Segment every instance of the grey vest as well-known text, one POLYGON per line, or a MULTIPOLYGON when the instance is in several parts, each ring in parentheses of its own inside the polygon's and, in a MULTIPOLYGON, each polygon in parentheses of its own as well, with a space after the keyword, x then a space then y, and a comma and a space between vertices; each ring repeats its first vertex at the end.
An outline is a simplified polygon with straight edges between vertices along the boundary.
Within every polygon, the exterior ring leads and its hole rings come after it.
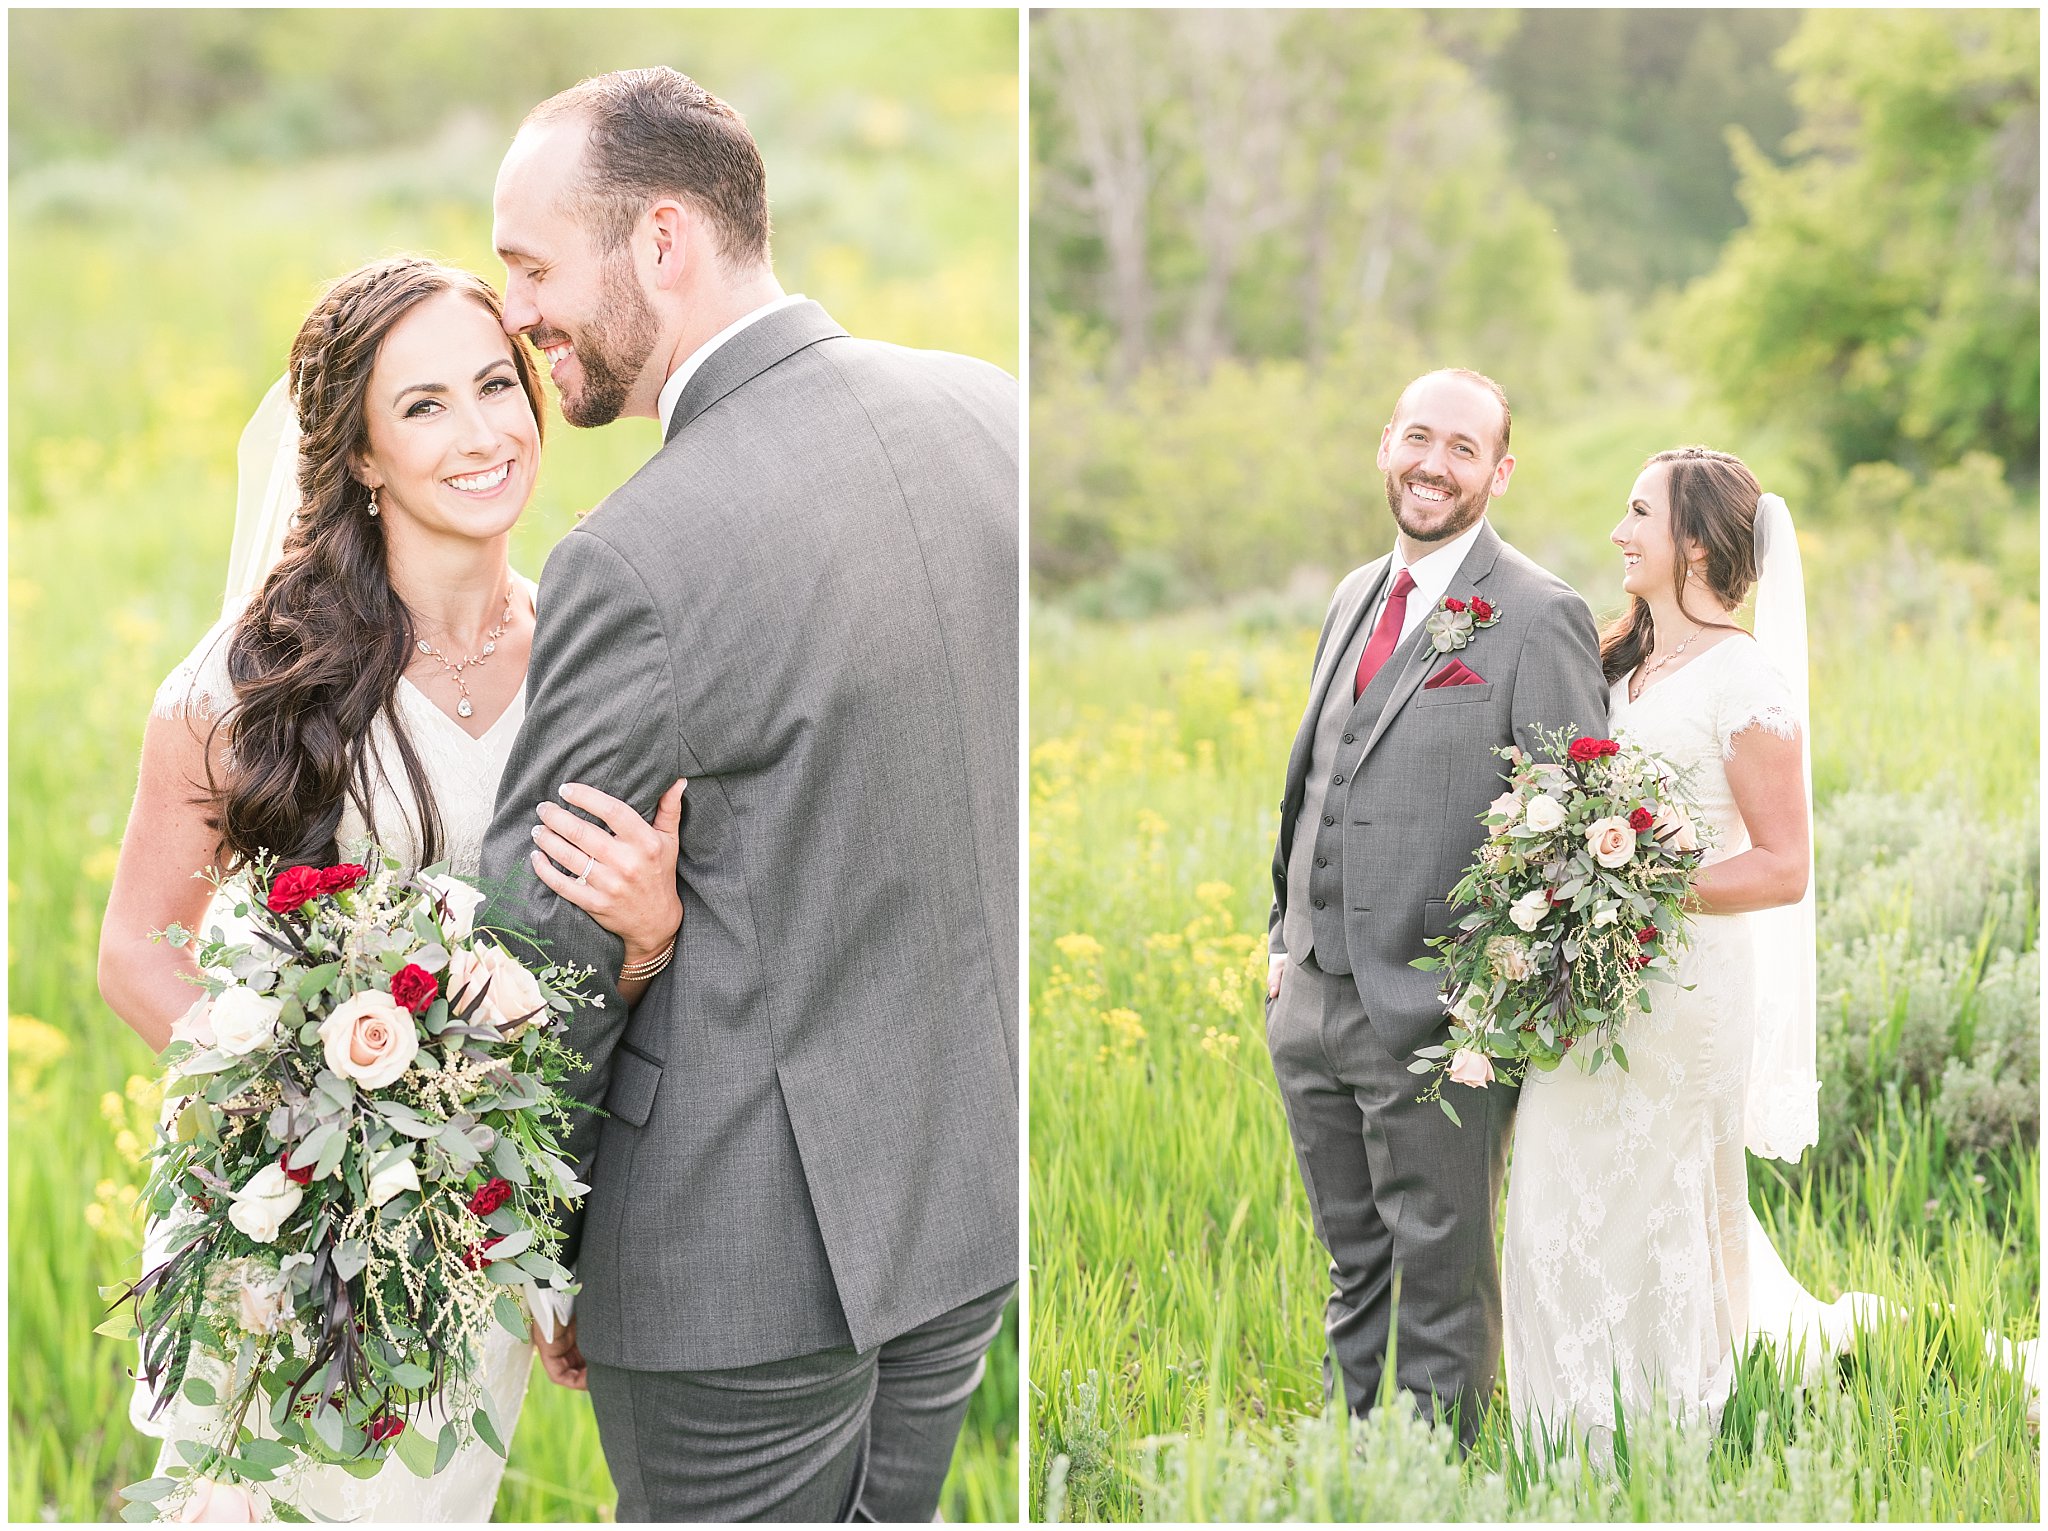
POLYGON ((1349 974, 1351 969, 1345 936, 1343 825, 1352 780, 1376 723, 1426 633, 1421 624, 1389 654, 1365 692, 1354 702, 1351 691, 1360 660, 1369 642, 1385 573, 1363 601, 1361 618, 1329 680, 1322 703, 1304 788, 1303 802, 1289 856, 1287 902, 1281 931, 1282 943, 1292 962, 1299 963, 1313 951, 1319 968, 1330 974, 1349 974))

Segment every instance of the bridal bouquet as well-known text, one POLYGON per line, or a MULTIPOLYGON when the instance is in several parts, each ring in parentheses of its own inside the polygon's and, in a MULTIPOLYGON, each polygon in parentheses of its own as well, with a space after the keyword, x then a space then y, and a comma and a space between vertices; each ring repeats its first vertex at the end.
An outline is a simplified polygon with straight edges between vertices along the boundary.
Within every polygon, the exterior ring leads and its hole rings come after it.
POLYGON ((594 1003, 580 969, 524 965, 471 924, 484 894, 453 876, 409 872, 371 845, 358 865, 252 869, 234 913, 254 931, 245 945, 172 927, 162 939, 196 946, 207 992, 178 1023, 166 1054, 168 1107, 143 1198, 171 1252, 117 1298, 132 1302, 145 1373, 160 1412, 179 1396, 197 1407, 200 1437, 173 1411, 174 1449, 183 1466, 125 1489, 129 1519, 248 1519, 265 1507, 281 1519, 306 1520, 279 1490, 298 1467, 323 1462, 372 1477, 391 1453, 422 1478, 445 1468, 463 1440, 477 1438, 504 1454, 480 1379, 483 1343, 494 1323, 525 1339, 528 1313, 544 1293, 575 1290, 557 1260, 556 1206, 585 1192, 559 1150, 569 1102, 554 1087, 582 1062, 560 1039, 573 1006, 594 1003), (415 1427, 429 1414, 442 1421, 436 1438, 415 1427))
POLYGON ((1581 1043, 1580 1062, 1590 1072, 1609 1060, 1628 1068, 1620 1030, 1629 1013, 1650 1008, 1646 980, 1674 981, 1687 918, 1682 904, 1701 859, 1701 838, 1683 785, 1657 757, 1635 746, 1559 732, 1541 738, 1557 763, 1533 761, 1516 747, 1497 750, 1509 764, 1508 785, 1482 816, 1491 833, 1449 900, 1469 908, 1452 935, 1429 940, 1439 955, 1415 960, 1414 966, 1445 973, 1442 997, 1452 1020, 1447 1043, 1422 1047, 1409 1071, 1433 1075, 1421 1100, 1435 1099, 1455 1124, 1459 1116, 1440 1093, 1445 1080, 1482 1088, 1501 1072, 1517 1082, 1530 1066, 1548 1072, 1581 1043))

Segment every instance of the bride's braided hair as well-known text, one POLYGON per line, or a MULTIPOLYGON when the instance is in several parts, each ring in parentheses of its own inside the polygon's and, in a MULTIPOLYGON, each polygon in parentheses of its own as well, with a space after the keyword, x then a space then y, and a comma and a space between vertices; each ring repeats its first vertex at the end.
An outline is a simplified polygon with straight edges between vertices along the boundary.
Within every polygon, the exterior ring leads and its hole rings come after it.
MULTIPOLYGON (((1674 589, 1682 611, 1691 616, 1685 605, 1687 587, 1693 577, 1686 558, 1687 546, 1696 546, 1702 556, 1698 574, 1714 598, 1729 611, 1741 606, 1757 576, 1753 526, 1762 488, 1739 457, 1701 446, 1688 446, 1655 453, 1643 465, 1667 464, 1666 490, 1671 512, 1670 530, 1674 551, 1674 589)), ((1649 604, 1640 596, 1633 598, 1630 609, 1601 632, 1600 649, 1604 677, 1611 685, 1648 659, 1654 648, 1654 628, 1649 604)))
MULTIPOLYGON (((397 688, 415 643, 414 623, 387 576, 384 524, 369 514, 370 492, 356 473, 369 448, 364 396, 385 336, 418 304, 443 291, 460 291, 501 320, 500 299, 482 278, 424 258, 404 255, 369 264, 335 281, 303 323, 291 348, 287 383, 301 432, 298 466, 300 507, 276 563, 237 624, 227 654, 236 702, 216 723, 232 740, 218 781, 209 767, 210 824, 220 836, 221 865, 232 870, 267 849, 289 864, 328 863, 337 857, 336 831, 350 801, 370 823, 376 762, 368 743, 377 716, 386 717, 418 811, 422 864, 432 864, 442 853, 440 820, 425 772, 396 707, 397 688)), ((528 348, 513 342, 510 350, 537 423, 543 418, 542 395, 528 348)))

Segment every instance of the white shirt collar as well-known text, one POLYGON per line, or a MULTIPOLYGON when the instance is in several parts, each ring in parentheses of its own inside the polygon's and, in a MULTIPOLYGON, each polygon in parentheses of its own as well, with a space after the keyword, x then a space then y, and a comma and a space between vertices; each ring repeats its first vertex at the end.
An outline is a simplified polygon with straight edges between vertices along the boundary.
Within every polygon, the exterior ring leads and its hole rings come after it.
POLYGON ((1487 523, 1484 514, 1454 540, 1435 548, 1412 564, 1405 563, 1400 542, 1396 542, 1389 568, 1390 579, 1405 567, 1415 582, 1417 592, 1425 596, 1427 605, 1433 605, 1442 595, 1487 523))
POLYGON ((745 314, 698 347, 668 378, 659 394, 658 409, 663 436, 667 436, 674 411, 687 384, 713 352, 745 328, 772 313, 806 300, 803 293, 793 293, 769 302, 745 314))

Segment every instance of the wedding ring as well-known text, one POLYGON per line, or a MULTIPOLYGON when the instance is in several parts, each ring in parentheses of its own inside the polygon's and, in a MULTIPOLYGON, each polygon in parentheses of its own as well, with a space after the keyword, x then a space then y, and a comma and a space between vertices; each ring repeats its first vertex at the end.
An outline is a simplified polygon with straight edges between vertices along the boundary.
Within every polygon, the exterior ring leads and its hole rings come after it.
POLYGON ((595 856, 587 854, 586 867, 578 874, 576 880, 580 882, 587 882, 590 871, 595 867, 595 856))

